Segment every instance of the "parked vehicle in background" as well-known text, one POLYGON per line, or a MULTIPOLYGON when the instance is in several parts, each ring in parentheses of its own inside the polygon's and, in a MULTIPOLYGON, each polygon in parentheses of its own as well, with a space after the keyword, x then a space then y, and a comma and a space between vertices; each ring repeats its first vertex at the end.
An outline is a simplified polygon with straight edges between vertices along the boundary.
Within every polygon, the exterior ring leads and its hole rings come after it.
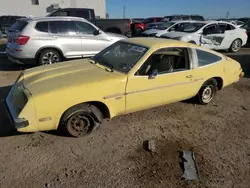
POLYGON ((10 29, 8 33, 8 42, 6 51, 10 60, 14 62, 24 64, 43 65, 56 63, 64 60, 65 59, 89 57, 93 56, 108 46, 117 41, 126 38, 126 37, 122 35, 105 33, 93 24, 82 18, 72 17, 46 17, 44 18, 30 18, 18 20, 10 29))
POLYGON ((131 20, 131 24, 134 23, 140 23, 144 21, 144 18, 132 18, 131 20))
POLYGON ((105 119, 111 119, 117 116, 193 98, 200 104, 206 105, 212 101, 218 91, 223 89, 227 86, 239 81, 240 78, 244 76, 241 66, 238 62, 219 53, 194 45, 172 40, 165 40, 154 38, 131 38, 131 39, 120 41, 108 47, 91 59, 80 60, 29 69, 22 72, 8 94, 6 101, 6 105, 15 128, 20 132, 34 132, 38 131, 63 130, 68 135, 76 137, 85 136, 91 133, 105 119))
POLYGON ((161 26, 164 22, 154 22, 156 23, 151 23, 147 24, 147 26, 146 30, 155 29, 156 29, 161 26))
POLYGON ((188 20, 191 21, 191 20, 196 21, 205 21, 204 17, 200 15, 195 15, 196 14, 192 15, 175 15, 165 16, 163 20, 164 22, 175 21, 187 20, 188 22, 188 20))
POLYGON ((80 8, 66 8, 64 9, 59 9, 46 16, 48 17, 63 16, 78 17, 86 19, 104 31, 107 32, 115 33, 124 35, 130 37, 131 35, 131 30, 130 26, 131 24, 131 20, 129 19, 96 19, 96 15, 95 14, 94 9, 80 8))
POLYGON ((237 26, 237 27, 241 27, 244 23, 244 22, 234 19, 219 19, 216 21, 225 21, 233 24, 237 26))
POLYGON ((242 26, 241 27, 241 28, 246 30, 248 35, 248 42, 250 42, 250 36, 249 38, 250 34, 250 20, 242 26))
POLYGON ((247 23, 250 19, 250 17, 246 17, 242 18, 238 18, 237 20, 241 21, 245 23, 247 23))
POLYGON ((233 52, 237 52, 243 46, 247 43, 248 36, 245 29, 239 28, 230 23, 226 22, 217 21, 215 22, 200 22, 188 23, 184 23, 183 26, 173 32, 168 33, 160 36, 163 38, 179 40, 200 45, 209 49, 220 50, 229 50, 233 52))
POLYGON ((151 23, 163 22, 161 21, 163 21, 163 17, 152 17, 144 19, 144 21, 140 23, 135 23, 131 24, 131 28, 133 36, 134 35, 139 35, 144 31, 147 29, 147 25, 151 23))
POLYGON ((6 35, 9 28, 15 23, 17 19, 21 18, 25 18, 21 16, 6 15, 4 16, 0 16, 0 30, 4 36, 5 35, 6 35))
POLYGON ((178 30, 178 28, 183 26, 184 23, 190 23, 195 21, 171 21, 169 22, 162 22, 162 24, 158 26, 158 27, 154 29, 150 29, 143 32, 142 35, 142 36, 147 37, 160 37, 160 36, 169 32, 175 32, 173 31, 178 30))

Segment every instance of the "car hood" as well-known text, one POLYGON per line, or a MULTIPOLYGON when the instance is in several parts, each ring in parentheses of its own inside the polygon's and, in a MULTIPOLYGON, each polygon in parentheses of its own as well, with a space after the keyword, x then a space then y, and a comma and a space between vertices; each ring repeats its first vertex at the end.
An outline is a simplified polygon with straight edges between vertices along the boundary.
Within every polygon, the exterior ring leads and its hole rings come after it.
POLYGON ((90 87, 90 84, 96 83, 101 84, 106 81, 116 78, 120 77, 124 77, 124 74, 116 72, 109 72, 98 66, 90 63, 87 59, 82 59, 80 60, 72 61, 61 63, 50 65, 41 66, 36 68, 29 69, 23 72, 23 83, 24 87, 28 89, 32 95, 55 90, 63 88, 69 88, 72 86, 76 86, 85 85, 86 87, 90 87))
POLYGON ((163 37, 173 38, 182 37, 188 35, 188 33, 182 32, 171 32, 161 35, 163 37))
POLYGON ((145 31, 141 34, 146 34, 147 35, 156 33, 161 30, 157 29, 150 29, 145 31))

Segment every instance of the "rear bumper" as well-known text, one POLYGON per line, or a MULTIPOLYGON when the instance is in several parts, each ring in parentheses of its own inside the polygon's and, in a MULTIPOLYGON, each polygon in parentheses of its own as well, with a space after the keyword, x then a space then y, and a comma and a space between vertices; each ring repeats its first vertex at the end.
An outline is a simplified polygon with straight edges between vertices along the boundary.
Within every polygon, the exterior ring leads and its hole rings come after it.
POLYGON ((23 64, 32 65, 36 65, 36 60, 33 58, 18 58, 12 55, 7 51, 6 50, 6 54, 8 58, 10 61, 15 63, 25 65, 23 64))

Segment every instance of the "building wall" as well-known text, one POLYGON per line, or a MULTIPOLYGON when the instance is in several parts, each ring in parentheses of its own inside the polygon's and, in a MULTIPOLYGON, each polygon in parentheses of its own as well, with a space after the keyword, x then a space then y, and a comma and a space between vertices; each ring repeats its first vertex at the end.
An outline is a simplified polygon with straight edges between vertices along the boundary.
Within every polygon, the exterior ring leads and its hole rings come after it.
POLYGON ((106 0, 39 0, 39 5, 32 5, 32 0, 0 0, 0 15, 13 15, 28 16, 32 15, 33 16, 44 16, 48 14, 47 9, 52 4, 59 4, 60 9, 61 8, 71 8, 69 7, 76 8, 91 8, 95 9, 95 11, 96 15, 102 17, 100 18, 105 18, 106 14, 106 0))

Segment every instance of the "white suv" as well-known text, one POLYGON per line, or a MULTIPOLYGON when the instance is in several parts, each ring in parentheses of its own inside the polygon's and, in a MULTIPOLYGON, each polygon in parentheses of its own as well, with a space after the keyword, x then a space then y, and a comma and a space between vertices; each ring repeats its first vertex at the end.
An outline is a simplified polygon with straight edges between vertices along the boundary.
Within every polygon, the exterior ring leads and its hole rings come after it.
POLYGON ((62 61, 65 59, 76 58, 89 57, 93 56, 108 46, 127 37, 116 34, 108 34, 102 31, 94 25, 83 18, 69 17, 46 17, 44 18, 32 18, 20 19, 8 30, 8 42, 6 51, 10 60, 17 63, 40 65, 50 64, 62 61))
POLYGON ((173 32, 166 33, 160 36, 162 38, 178 40, 196 44, 210 49, 217 50, 229 50, 233 52, 236 52, 243 46, 247 43, 248 36, 245 29, 239 28, 232 24, 228 22, 218 21, 211 21, 207 22, 205 21, 201 21, 203 22, 184 23, 178 29, 173 32))

